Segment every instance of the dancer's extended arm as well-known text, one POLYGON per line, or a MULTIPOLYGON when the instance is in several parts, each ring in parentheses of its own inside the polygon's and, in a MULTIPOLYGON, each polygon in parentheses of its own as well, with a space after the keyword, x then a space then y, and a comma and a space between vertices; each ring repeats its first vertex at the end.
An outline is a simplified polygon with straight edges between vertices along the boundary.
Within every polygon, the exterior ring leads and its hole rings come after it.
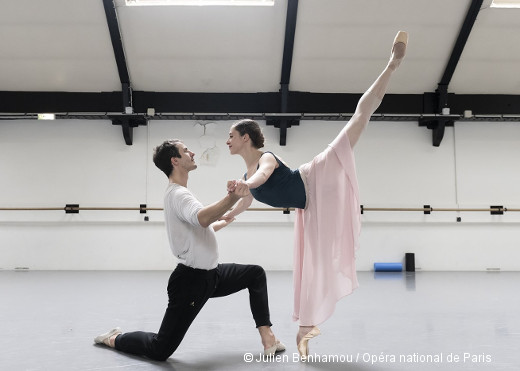
POLYGON ((204 207, 198 211, 197 216, 200 225, 205 228, 209 227, 213 223, 217 221, 238 201, 241 196, 239 196, 233 192, 234 193, 230 193, 222 199, 210 205, 204 207))
POLYGON ((245 196, 238 201, 234 208, 223 216, 222 219, 229 219, 227 218, 233 219, 247 209, 251 204, 253 200, 253 196, 250 194, 246 196, 245 196))
POLYGON ((235 219, 236 218, 225 218, 227 219, 222 219, 213 223, 211 226, 215 232, 216 232, 232 223, 235 219))

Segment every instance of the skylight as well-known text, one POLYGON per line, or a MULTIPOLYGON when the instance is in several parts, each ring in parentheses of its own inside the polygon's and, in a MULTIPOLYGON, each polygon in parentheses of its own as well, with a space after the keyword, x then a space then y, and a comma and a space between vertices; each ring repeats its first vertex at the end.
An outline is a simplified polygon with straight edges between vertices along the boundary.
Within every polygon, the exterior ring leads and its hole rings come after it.
POLYGON ((274 0, 125 0, 126 6, 165 6, 172 5, 195 6, 270 6, 274 5, 274 0))
POLYGON ((493 0, 491 6, 493 8, 520 8, 520 0, 493 0))

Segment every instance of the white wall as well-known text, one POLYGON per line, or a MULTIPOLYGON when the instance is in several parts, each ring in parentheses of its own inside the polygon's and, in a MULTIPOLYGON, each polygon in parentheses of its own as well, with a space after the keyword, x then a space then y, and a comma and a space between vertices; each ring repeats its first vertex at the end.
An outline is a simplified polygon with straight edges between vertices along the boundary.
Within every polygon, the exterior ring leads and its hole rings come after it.
MULTIPOLYGON (((240 157, 229 155, 225 142, 231 122, 219 122, 206 125, 206 133, 200 122, 151 120, 148 126, 134 129, 134 144, 126 147, 120 128, 107 121, 58 120, 54 121, 3 121, 0 126, 0 207, 63 207, 68 203, 78 203, 83 207, 137 207, 144 202, 150 207, 162 207, 162 195, 168 179, 153 165, 151 158, 153 147, 168 138, 180 138, 195 152, 199 168, 190 175, 189 186, 203 203, 211 203, 224 195, 226 181, 243 175, 244 165, 240 157)), ((431 146, 431 132, 413 122, 372 122, 355 149, 362 204, 366 207, 419 207, 428 204, 434 208, 488 208, 491 204, 520 209, 519 181, 520 127, 519 123, 486 123, 460 122, 453 128, 447 128, 443 142, 439 148, 431 146)), ((148 212, 149 222, 137 211, 82 211, 78 214, 67 214, 63 211, 0 211, 0 269, 170 269, 176 264, 168 248, 161 211, 148 212)), ((371 270, 374 262, 403 261, 405 252, 415 252, 416 267, 426 270, 484 270, 489 267, 504 270, 520 270, 520 212, 507 212, 502 217, 483 212, 433 212, 430 216, 419 212, 369 212, 363 214, 363 227, 357 260, 358 270, 371 270)), ((267 269, 292 269, 292 216, 280 212, 250 211, 245 213, 232 225, 218 233, 222 261, 262 264, 267 269)), ((267 141, 266 149, 272 150, 294 167, 309 160, 329 143, 343 126, 344 122, 301 121, 300 126, 288 129, 287 147, 278 146, 278 129, 262 125, 267 141)), ((255 202, 253 207, 266 207, 255 202)))

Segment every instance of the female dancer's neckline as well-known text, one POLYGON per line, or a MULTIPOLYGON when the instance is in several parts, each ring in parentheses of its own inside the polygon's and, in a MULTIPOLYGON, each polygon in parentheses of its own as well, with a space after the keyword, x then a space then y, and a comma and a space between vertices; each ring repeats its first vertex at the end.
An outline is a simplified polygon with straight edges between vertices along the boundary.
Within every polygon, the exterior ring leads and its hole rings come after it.
POLYGON ((260 159, 265 152, 257 150, 249 156, 248 157, 246 160, 246 164, 248 169, 251 168, 255 168, 258 166, 259 162, 260 159))

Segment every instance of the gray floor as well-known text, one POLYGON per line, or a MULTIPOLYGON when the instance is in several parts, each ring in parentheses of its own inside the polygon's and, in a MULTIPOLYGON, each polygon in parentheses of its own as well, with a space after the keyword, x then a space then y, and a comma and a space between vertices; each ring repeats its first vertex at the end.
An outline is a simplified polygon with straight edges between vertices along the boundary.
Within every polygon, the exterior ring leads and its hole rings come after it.
POLYGON ((277 336, 289 346, 280 358, 258 362, 261 345, 249 311, 247 293, 211 300, 198 317, 178 350, 167 362, 161 363, 123 354, 102 346, 93 345, 93 337, 117 325, 128 331, 138 330, 157 331, 166 303, 165 287, 170 272, 28 272, 0 271, 0 370, 301 370, 425 370, 436 369, 459 370, 520 370, 520 328, 519 303, 520 272, 487 273, 483 272, 420 272, 414 274, 359 272, 361 287, 351 296, 341 300, 333 317, 321 326, 322 335, 310 341, 310 352, 316 359, 308 363, 298 362, 295 340, 297 325, 291 321, 292 295, 292 278, 290 272, 268 272, 273 328, 277 336), (253 354, 253 363, 244 361, 253 354))

